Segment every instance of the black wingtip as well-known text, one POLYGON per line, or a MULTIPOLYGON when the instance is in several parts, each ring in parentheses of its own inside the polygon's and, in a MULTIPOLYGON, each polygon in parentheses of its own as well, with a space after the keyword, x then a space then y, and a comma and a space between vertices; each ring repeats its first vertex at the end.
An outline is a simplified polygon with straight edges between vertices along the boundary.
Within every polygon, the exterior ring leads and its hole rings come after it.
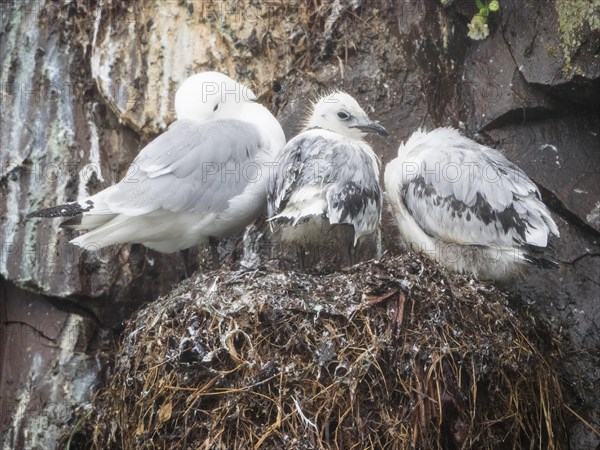
POLYGON ((268 219, 269 222, 274 223, 280 225, 286 225, 294 222, 294 218, 286 216, 279 216, 275 217, 272 217, 268 219))
POLYGON ((530 254, 525 255, 525 260, 531 264, 544 269, 555 269, 559 267, 558 262, 551 258, 545 257, 540 257, 534 256, 530 254))
MULTIPOLYGON (((268 221, 279 225, 287 225, 294 224, 298 225, 299 224, 303 224, 309 221, 312 217, 316 217, 316 215, 311 215, 303 217, 299 220, 294 217, 288 216, 279 216, 270 218, 268 221)), ((323 217, 327 217, 324 214, 323 217)))
POLYGON ((86 200, 87 207, 83 207, 81 203, 75 202, 42 209, 30 213, 24 218, 28 219, 37 217, 38 218, 72 217, 80 215, 92 209, 94 205, 91 200, 86 200))

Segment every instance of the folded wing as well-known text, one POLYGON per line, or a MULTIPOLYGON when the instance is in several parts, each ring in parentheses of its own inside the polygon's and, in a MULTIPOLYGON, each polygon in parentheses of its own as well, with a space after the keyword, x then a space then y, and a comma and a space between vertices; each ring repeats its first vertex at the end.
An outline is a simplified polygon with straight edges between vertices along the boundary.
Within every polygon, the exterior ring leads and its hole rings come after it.
POLYGON ((360 147, 364 143, 341 141, 325 130, 310 130, 291 140, 284 149, 276 165, 275 176, 269 186, 269 215, 272 221, 290 222, 294 225, 315 216, 323 215, 333 224, 350 224, 354 226, 355 234, 355 243, 361 236, 375 231, 381 214, 381 192, 378 179, 378 168, 376 158, 360 147))
POLYGON ((500 152, 465 139, 455 131, 442 128, 429 133, 425 141, 422 134, 417 134, 406 143, 401 172, 401 198, 406 208, 425 233, 442 241, 463 244, 496 245, 504 247, 521 246, 547 247, 549 234, 558 235, 558 231, 545 205, 541 202, 539 190, 523 171, 504 157, 500 152))

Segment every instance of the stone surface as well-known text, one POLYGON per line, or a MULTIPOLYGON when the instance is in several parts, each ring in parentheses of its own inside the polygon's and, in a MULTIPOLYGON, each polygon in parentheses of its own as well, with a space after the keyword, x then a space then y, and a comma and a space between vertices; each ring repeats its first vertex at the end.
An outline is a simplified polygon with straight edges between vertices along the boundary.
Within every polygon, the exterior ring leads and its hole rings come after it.
POLYGON ((496 33, 485 40, 475 45, 467 55, 463 69, 462 97, 464 101, 467 128, 470 133, 474 133, 482 129, 494 128, 503 124, 535 119, 556 115, 555 110, 559 105, 540 87, 527 83, 517 65, 509 47, 505 45, 502 35, 496 33))
MULTIPOLYGON (((116 326, 142 304, 158 297, 206 261, 202 249, 165 256, 136 245, 115 247, 96 252, 83 252, 67 243, 70 234, 57 230, 57 221, 23 221, 23 216, 34 209, 76 199, 98 191, 119 180, 140 148, 173 119, 172 98, 179 83, 192 72, 219 69, 250 85, 281 121, 288 138, 300 130, 307 100, 332 87, 346 89, 390 131, 390 138, 368 137, 384 165, 394 157, 399 143, 417 128, 450 125, 461 128, 470 136, 502 149, 538 183, 563 234, 556 244, 561 265, 558 272, 535 272, 511 289, 537 308, 574 349, 565 360, 565 379, 577 380, 581 371, 586 372, 582 382, 566 388, 568 402, 593 425, 600 428, 598 375, 593 371, 600 343, 598 300, 600 215, 599 151, 600 51, 597 0, 555 0, 544 3, 503 0, 501 12, 490 20, 490 38, 480 42, 469 41, 465 28, 473 13, 471 1, 461 0, 444 9, 437 0, 398 3, 350 1, 317 2, 143 1, 57 2, 32 0, 0 3, 0 278, 10 281, 11 299, 28 299, 25 289, 40 294, 36 299, 44 305, 50 297, 63 299, 56 317, 73 322, 71 304, 98 318, 97 327, 116 326)), ((383 218, 382 237, 384 252, 401 252, 397 232, 386 211, 383 218)), ((599 441, 575 420, 571 448, 593 448, 599 441)), ((221 244, 226 263, 237 266, 242 250, 239 237, 221 244)), ((98 366, 85 364, 86 370, 65 373, 73 382, 98 373, 98 366)), ((52 367, 61 358, 55 353, 42 353, 42 367, 52 367)), ((29 389, 35 395, 45 387, 35 382, 13 392, 14 399, 29 389)), ((13 373, 15 379, 28 380, 31 360, 13 373)), ((23 429, 16 425, 4 429, 4 440, 18 436, 23 429)), ((42 305, 23 321, 34 325, 42 305)), ((83 402, 89 391, 82 391, 77 398, 83 402)))
POLYGON ((2 280, 0 286, 0 431, 2 449, 40 449, 61 448, 60 439, 78 408, 85 408, 106 367, 106 359, 102 355, 102 349, 108 349, 109 331, 100 327, 96 320, 83 310, 66 311, 57 306, 50 298, 21 290, 12 284, 2 280))
POLYGON ((600 44, 600 2, 581 0, 556 0, 547 4, 542 8, 531 2, 524 3, 517 0, 508 0, 502 4, 506 9, 502 21, 502 32, 517 66, 527 82, 544 86, 548 91, 563 92, 569 101, 576 100, 581 103, 591 105, 598 100, 600 93, 597 83, 593 83, 600 75, 600 56, 597 51, 600 44))
POLYGON ((600 221, 597 216, 599 197, 598 181, 600 177, 600 117, 596 115, 581 115, 535 121, 524 126, 520 124, 512 124, 494 129, 488 133, 497 147, 503 149, 506 156, 520 167, 540 186, 548 193, 544 197, 546 202, 572 220, 579 220, 578 225, 589 226, 600 233, 600 221))
POLYGON ((56 230, 59 220, 52 221, 22 220, 25 214, 40 207, 72 201, 98 191, 118 181, 124 174, 140 145, 138 135, 120 123, 98 94, 91 75, 90 48, 91 23, 82 19, 95 15, 90 2, 79 6, 33 1, 29 3, 2 3, 0 33, 2 40, 0 51, 0 105, 2 116, 0 129, 0 275, 20 286, 57 297, 84 297, 93 300, 85 303, 107 323, 118 323, 144 300, 167 292, 174 283, 185 276, 186 268, 180 255, 162 256, 135 245, 109 249, 99 252, 85 252, 67 243, 70 233, 56 230))

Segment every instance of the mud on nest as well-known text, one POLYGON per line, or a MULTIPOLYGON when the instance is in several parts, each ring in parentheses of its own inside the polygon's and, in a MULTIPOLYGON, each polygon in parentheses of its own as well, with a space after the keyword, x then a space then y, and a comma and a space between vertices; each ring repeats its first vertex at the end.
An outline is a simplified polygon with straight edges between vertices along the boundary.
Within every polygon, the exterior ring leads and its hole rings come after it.
POLYGON ((305 449, 426 448, 465 449, 566 448, 559 383, 551 361, 558 356, 555 344, 526 313, 512 312, 507 299, 493 287, 444 272, 433 263, 408 255, 364 263, 342 272, 325 275, 310 275, 293 272, 214 272, 197 275, 183 282, 172 294, 142 309, 127 325, 112 374, 95 398, 93 408, 75 441, 101 448, 305 449))

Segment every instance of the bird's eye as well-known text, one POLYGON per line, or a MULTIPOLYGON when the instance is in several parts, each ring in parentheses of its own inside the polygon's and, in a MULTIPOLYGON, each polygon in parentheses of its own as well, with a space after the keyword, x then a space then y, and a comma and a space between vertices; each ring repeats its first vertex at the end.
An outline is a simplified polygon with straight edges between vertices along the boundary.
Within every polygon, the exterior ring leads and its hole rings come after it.
POLYGON ((339 118, 343 120, 347 120, 350 117, 349 114, 343 111, 341 111, 337 114, 339 118))
POLYGON ((219 106, 218 102, 214 107, 213 110, 213 112, 217 111, 217 110, 219 106))

